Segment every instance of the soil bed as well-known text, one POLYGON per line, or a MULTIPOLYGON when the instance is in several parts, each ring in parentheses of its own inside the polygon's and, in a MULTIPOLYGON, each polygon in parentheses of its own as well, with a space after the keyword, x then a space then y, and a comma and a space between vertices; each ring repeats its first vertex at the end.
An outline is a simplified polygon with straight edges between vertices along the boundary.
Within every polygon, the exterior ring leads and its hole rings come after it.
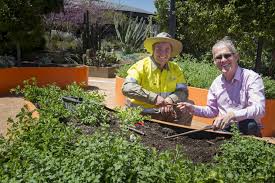
POLYGON ((215 135, 205 132, 200 132, 192 134, 185 136, 179 136, 174 138, 166 139, 164 137, 187 131, 183 129, 173 128, 155 123, 150 122, 146 122, 143 126, 139 126, 136 128, 146 133, 142 138, 142 143, 147 146, 155 147, 159 151, 171 150, 175 150, 178 145, 179 151, 182 152, 190 159, 195 163, 203 163, 212 162, 214 155, 218 152, 218 148, 221 144, 225 142, 225 137, 215 135))
MULTIPOLYGON (((172 135, 186 131, 185 129, 172 128, 170 127, 146 121, 142 127, 142 125, 138 125, 134 128, 145 133, 145 135, 141 135, 137 133, 133 132, 136 136, 141 136, 141 143, 147 146, 156 148, 159 152, 168 150, 171 151, 175 151, 177 146, 179 152, 186 155, 187 158, 191 160, 195 163, 205 163, 212 162, 214 157, 218 152, 218 147, 226 141, 226 137, 225 137, 207 132, 200 132, 184 136, 174 137, 176 138, 165 139, 164 137, 172 135)), ((88 126, 70 121, 68 124, 80 129, 83 133, 89 135, 94 133, 97 127, 88 126)), ((115 132, 119 131, 119 126, 116 119, 110 116, 110 131, 115 132)))

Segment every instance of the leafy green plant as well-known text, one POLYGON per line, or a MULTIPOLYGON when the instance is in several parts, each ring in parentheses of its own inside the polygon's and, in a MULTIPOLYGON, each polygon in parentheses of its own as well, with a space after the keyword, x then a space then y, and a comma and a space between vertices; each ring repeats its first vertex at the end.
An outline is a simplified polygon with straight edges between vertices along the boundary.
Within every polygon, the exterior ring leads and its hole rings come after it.
POLYGON ((100 51, 96 51, 96 55, 94 56, 89 56, 89 54, 87 54, 83 56, 84 60, 84 63, 89 66, 105 67, 109 67, 119 63, 119 61, 114 53, 109 53, 105 51, 99 50, 100 51))
POLYGON ((128 69, 133 65, 131 64, 123 64, 125 65, 121 65, 116 71, 116 76, 118 76, 122 78, 126 78, 128 69))
POLYGON ((208 89, 213 81, 220 73, 216 67, 210 64, 196 62, 196 60, 191 57, 187 57, 189 56, 182 58, 183 57, 178 57, 176 60, 182 69, 185 77, 187 81, 188 86, 192 86, 195 87, 208 89))
POLYGON ((94 125, 92 126, 98 125, 102 123, 107 123, 107 120, 108 114, 106 110, 104 110, 104 106, 100 103, 99 103, 92 101, 82 101, 84 102, 76 106, 75 110, 72 115, 80 121, 80 123, 82 123, 88 125, 94 125))
POLYGON ((212 171, 216 172, 216 176, 221 177, 219 178, 225 182, 275 182, 275 146, 262 141, 257 140, 251 137, 244 137, 239 134, 238 130, 235 130, 233 136, 229 142, 222 145, 221 148, 221 153, 216 158, 217 163, 212 171))
POLYGON ((124 129, 128 129, 126 128, 130 127, 139 122, 141 122, 147 119, 149 119, 149 116, 144 116, 139 113, 141 113, 143 109, 139 107, 133 108, 135 107, 130 107, 132 108, 127 108, 121 109, 123 108, 117 109, 118 113, 116 115, 117 117, 120 121, 120 126, 124 129))
POLYGON ((265 88, 265 97, 268 99, 275 99, 275 80, 271 79, 271 77, 263 77, 264 84, 265 88))
POLYGON ((93 125, 97 125, 101 122, 106 122, 107 117, 107 113, 104 109, 102 102, 105 98, 97 92, 86 93, 80 86, 75 83, 68 86, 67 90, 63 90, 58 87, 54 85, 48 85, 45 87, 38 87, 36 84, 36 80, 33 78, 32 80, 28 80, 24 81, 24 86, 22 87, 18 86, 14 91, 18 94, 22 93, 26 99, 31 101, 37 105, 39 109, 40 116, 46 116, 50 115, 56 118, 60 119, 73 118, 77 118, 78 122, 85 124, 93 125), (75 107, 75 110, 71 111, 69 109, 65 108, 64 103, 62 99, 63 96, 72 96, 80 98, 83 98, 83 102, 75 107))

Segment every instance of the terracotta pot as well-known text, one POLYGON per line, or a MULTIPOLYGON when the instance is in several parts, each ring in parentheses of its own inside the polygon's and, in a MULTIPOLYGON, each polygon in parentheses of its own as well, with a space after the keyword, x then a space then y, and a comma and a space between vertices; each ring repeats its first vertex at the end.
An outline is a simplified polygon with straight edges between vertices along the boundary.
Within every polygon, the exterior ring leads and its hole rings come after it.
MULTIPOLYGON (((275 100, 273 99, 269 99, 267 100, 266 101, 266 112, 264 117, 262 121, 264 127, 262 130, 262 135, 266 137, 275 137, 275 122, 274 124, 275 118, 275 100)), ((208 90, 194 87, 188 87, 189 91, 189 99, 193 101, 197 105, 206 105, 207 103, 207 98, 208 90)), ((124 106, 126 102, 126 97, 122 94, 121 89, 122 85, 124 81, 124 78, 116 77, 116 86, 115 90, 116 102, 117 106, 124 106)), ((194 116, 193 120, 208 124, 212 124, 214 118, 206 118, 194 116)))
POLYGON ((53 83, 62 88, 74 82, 83 83, 86 87, 88 84, 88 66, 79 66, 77 67, 24 67, 2 68, 0 70, 0 95, 4 95, 9 93, 10 89, 14 88, 19 85, 22 85, 24 80, 27 80, 35 77, 37 81, 38 86, 41 86, 53 83))

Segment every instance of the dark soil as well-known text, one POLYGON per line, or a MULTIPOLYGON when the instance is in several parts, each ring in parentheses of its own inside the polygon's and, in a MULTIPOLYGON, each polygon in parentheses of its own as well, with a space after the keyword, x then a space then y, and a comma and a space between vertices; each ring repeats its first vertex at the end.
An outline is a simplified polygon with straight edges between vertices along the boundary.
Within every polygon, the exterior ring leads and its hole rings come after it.
POLYGON ((181 129, 173 128, 150 122, 145 122, 144 126, 138 126, 137 128, 146 134, 142 137, 142 143, 147 146, 155 147, 159 151, 171 150, 175 150, 178 145, 179 151, 184 153, 187 157, 195 163, 201 163, 212 162, 214 155, 218 152, 218 148, 221 144, 225 142, 226 138, 222 136, 218 136, 218 135, 207 132, 200 132, 188 135, 189 136, 180 136, 173 138, 165 139, 164 137, 173 135, 178 133, 182 133, 186 131, 181 129))
MULTIPOLYGON (((166 150, 173 151, 178 147, 179 152, 186 155, 187 157, 195 163, 203 163, 212 162, 214 157, 218 152, 219 146, 225 142, 228 137, 225 137, 220 135, 207 132, 200 132, 188 135, 189 136, 181 136, 169 139, 165 139, 164 137, 187 131, 186 129, 179 129, 171 127, 160 125, 161 124, 145 121, 144 126, 140 125, 136 125, 135 129, 144 133, 146 135, 141 135, 133 131, 131 132, 136 135, 141 137, 141 142, 146 146, 152 147, 156 148, 159 152, 166 151, 166 150)), ((97 127, 87 126, 82 124, 76 123, 68 123, 80 129, 83 133, 88 135, 94 133, 97 127)), ((114 132, 119 131, 119 125, 117 122, 117 120, 110 116, 110 130, 114 132)))

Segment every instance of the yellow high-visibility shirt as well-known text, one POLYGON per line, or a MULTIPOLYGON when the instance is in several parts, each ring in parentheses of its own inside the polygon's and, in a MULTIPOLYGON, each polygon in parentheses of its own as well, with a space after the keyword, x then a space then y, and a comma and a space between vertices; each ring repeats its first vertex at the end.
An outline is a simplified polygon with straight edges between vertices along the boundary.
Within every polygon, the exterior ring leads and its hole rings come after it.
MULTIPOLYGON (((177 89, 182 88, 186 88, 186 81, 184 77, 183 72, 179 66, 174 62, 168 62, 166 66, 163 70, 159 69, 155 62, 151 58, 150 56, 139 61, 132 66, 130 68, 127 72, 128 74, 127 78, 133 80, 143 88, 147 90, 155 93, 165 98, 169 96, 173 92, 177 89)), ((134 99, 130 99, 130 103, 141 106, 145 108, 152 108, 156 107, 156 106, 134 99)))

